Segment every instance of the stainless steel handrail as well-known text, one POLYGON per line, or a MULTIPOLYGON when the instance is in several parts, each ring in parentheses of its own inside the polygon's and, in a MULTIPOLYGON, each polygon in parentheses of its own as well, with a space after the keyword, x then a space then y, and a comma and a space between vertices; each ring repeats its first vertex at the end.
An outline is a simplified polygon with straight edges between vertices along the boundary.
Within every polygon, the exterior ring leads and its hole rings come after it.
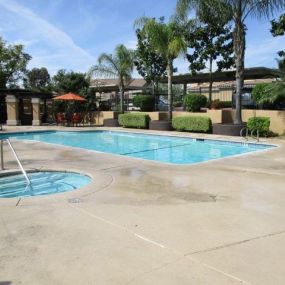
POLYGON ((246 139, 247 141, 248 139, 248 129, 249 128, 245 127, 243 128, 242 128, 240 132, 240 136, 246 139), (243 135, 243 131, 246 130, 246 133, 244 137, 243 135))
POLYGON ((255 139, 256 139, 257 142, 259 142, 259 130, 257 129, 253 129, 251 132, 251 137, 255 139), (256 130, 256 137, 254 137, 254 133, 256 130))
POLYGON ((31 184, 31 182, 28 176, 27 175, 27 174, 20 161, 17 154, 12 145, 9 139, 6 139, 7 142, 12 151, 12 153, 13 153, 20 168, 27 182, 27 186, 30 186, 31 184))

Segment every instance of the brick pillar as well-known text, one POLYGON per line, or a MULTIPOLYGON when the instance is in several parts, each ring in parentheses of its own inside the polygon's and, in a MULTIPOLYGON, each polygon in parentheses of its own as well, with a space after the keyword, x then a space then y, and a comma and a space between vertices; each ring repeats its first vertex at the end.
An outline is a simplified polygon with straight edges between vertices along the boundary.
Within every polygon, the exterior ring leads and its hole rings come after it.
POLYGON ((20 125, 19 116, 19 100, 13 95, 8 95, 6 96, 7 114, 7 122, 6 122, 8 126, 15 126, 20 125))
POLYGON ((32 98, 31 103, 32 101, 33 116, 32 125, 35 126, 39 126, 41 125, 40 112, 40 102, 41 102, 40 98, 32 98))

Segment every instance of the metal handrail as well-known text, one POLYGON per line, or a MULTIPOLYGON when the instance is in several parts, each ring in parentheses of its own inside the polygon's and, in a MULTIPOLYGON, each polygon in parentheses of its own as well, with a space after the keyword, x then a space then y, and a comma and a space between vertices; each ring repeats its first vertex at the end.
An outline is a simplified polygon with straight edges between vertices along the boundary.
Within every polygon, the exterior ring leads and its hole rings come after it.
POLYGON ((259 141, 259 130, 257 129, 253 129, 251 132, 251 137, 256 139, 258 143, 259 141), (254 133, 256 130, 256 137, 254 137, 254 133))
POLYGON ((247 141, 248 139, 248 129, 249 128, 245 127, 243 128, 242 128, 240 132, 240 136, 246 139, 247 141), (243 131, 246 130, 246 134, 247 135, 243 136, 243 131))
POLYGON ((27 175, 27 174, 20 161, 17 154, 12 145, 9 139, 6 139, 7 142, 12 151, 12 153, 13 153, 20 168, 27 182, 27 186, 30 186, 31 184, 31 182, 28 176, 27 175))

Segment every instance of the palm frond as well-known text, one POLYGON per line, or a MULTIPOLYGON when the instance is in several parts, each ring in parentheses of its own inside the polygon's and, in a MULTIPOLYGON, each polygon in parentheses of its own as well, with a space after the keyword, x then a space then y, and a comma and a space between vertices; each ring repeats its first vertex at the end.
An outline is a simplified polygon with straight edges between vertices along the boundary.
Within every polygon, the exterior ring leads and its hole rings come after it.
POLYGON ((89 70, 88 73, 88 75, 91 77, 95 77, 112 78, 116 78, 117 76, 117 72, 113 69, 108 66, 100 64, 92 66, 89 70))
POLYGON ((117 65, 116 58, 113 57, 112 54, 109 54, 103 53, 99 56, 98 60, 98 64, 100 65, 109 66, 110 68, 118 71, 119 69, 117 65))

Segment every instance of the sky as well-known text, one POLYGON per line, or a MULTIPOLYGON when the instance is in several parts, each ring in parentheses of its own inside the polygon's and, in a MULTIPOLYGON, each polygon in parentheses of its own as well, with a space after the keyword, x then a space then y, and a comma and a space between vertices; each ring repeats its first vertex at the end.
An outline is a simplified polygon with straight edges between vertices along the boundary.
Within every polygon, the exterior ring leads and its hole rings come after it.
MULTIPOLYGON (((0 0, 0 36, 10 43, 20 43, 24 45, 25 50, 33 57, 27 68, 40 67, 47 67, 52 76, 60 69, 87 72, 91 66, 95 64, 99 55, 104 52, 112 53, 117 44, 123 44, 130 48, 136 48, 136 38, 133 24, 135 19, 142 16, 157 17, 169 17, 174 13, 176 0, 0 0)), ((247 34, 246 67, 264 66, 269 67, 276 67, 277 50, 285 49, 285 37, 279 37, 273 38, 270 32, 270 23, 268 19, 250 19, 247 23, 248 30, 247 34)), ((182 56, 175 63, 179 73, 189 72, 187 62, 182 56)))

